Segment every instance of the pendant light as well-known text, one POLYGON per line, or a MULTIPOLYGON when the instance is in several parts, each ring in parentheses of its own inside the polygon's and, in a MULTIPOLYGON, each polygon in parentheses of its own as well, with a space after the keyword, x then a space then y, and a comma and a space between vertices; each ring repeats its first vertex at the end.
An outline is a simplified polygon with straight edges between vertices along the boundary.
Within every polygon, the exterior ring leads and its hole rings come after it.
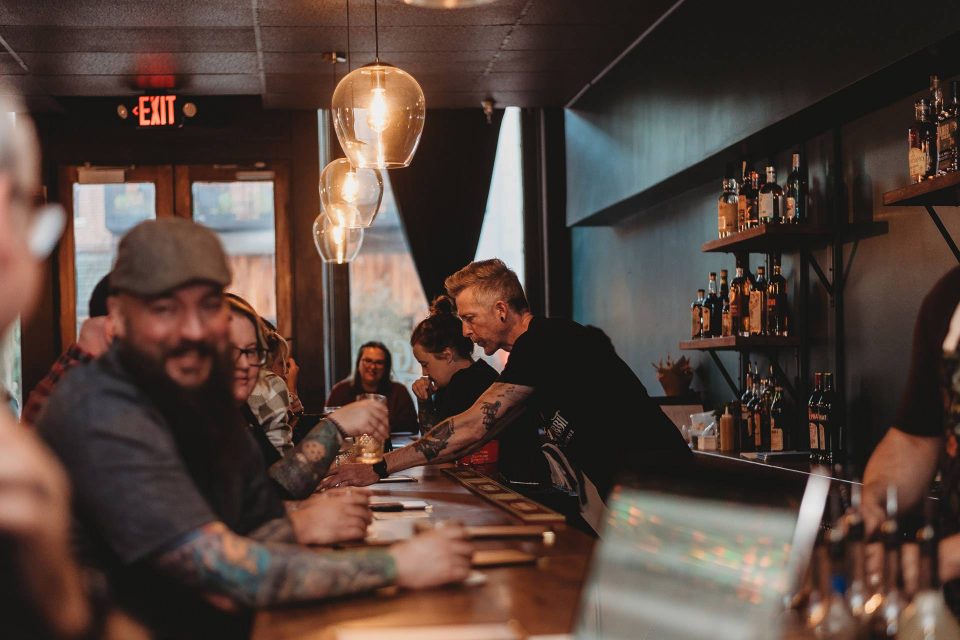
POLYGON ((425 117, 425 101, 422 89, 409 73, 379 60, 378 19, 378 1, 374 0, 375 28, 375 61, 351 72, 340 81, 333 94, 332 107, 334 126, 339 142, 351 164, 358 168, 394 169, 408 166, 413 158, 423 129, 425 117))
POLYGON ((409 5, 428 8, 453 9, 474 7, 492 3, 496 0, 404 0, 405 3, 409 5))
POLYGON ((383 179, 379 170, 366 168, 355 169, 348 160, 341 158, 329 163, 321 172, 319 190, 322 210, 330 216, 331 222, 351 228, 365 228, 371 226, 379 211, 384 189, 383 179))
POLYGON ((314 242, 319 253, 324 263, 344 264, 348 263, 354 259, 361 248, 364 232, 362 228, 350 228, 340 225, 336 225, 331 222, 327 214, 321 213, 315 220, 313 224, 314 242))

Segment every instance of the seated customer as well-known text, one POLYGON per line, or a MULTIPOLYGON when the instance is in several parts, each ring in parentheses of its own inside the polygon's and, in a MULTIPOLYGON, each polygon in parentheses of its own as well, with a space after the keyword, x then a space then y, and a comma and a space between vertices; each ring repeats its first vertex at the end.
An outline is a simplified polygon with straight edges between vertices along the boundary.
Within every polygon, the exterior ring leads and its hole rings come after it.
POLYGON ((366 393, 374 393, 386 396, 389 414, 391 432, 416 432, 418 428, 417 418, 410 394, 404 386, 391 380, 392 362, 391 353, 382 342, 367 342, 361 346, 358 352, 354 375, 336 384, 326 400, 326 406, 340 407, 355 401, 358 395, 366 393))
POLYGON ((88 308, 89 316, 81 326, 77 340, 64 351, 45 376, 29 394, 21 416, 21 421, 26 424, 35 424, 56 384, 71 369, 78 364, 85 363, 103 354, 107 349, 113 337, 112 327, 109 320, 107 308, 107 301, 109 294, 109 272, 95 286, 91 295, 88 308))
MULTIPOLYGON (((324 480, 325 484, 371 484, 393 472, 432 462, 447 462, 479 448, 511 423, 523 408, 530 406, 538 409, 548 443, 543 446, 555 487, 568 493, 584 521, 597 531, 605 515, 604 501, 622 472, 650 475, 680 472, 693 458, 678 430, 654 402, 630 367, 618 356, 609 338, 601 330, 561 319, 533 316, 517 275, 497 259, 471 263, 444 281, 448 294, 454 298, 465 335, 491 355, 501 348, 511 353, 507 364, 500 377, 468 410, 438 423, 432 430, 415 443, 386 454, 382 462, 372 465, 346 465, 324 480)), ((574 508, 569 508, 567 517, 575 517, 574 508)))
MULTIPOLYGON (((89 564, 103 572, 120 603, 163 636, 212 638, 243 637, 253 608, 357 593, 390 584, 423 588, 467 577, 472 547, 463 540, 463 528, 437 531, 385 549, 318 553, 294 543, 312 543, 314 510, 308 502, 288 516, 265 471, 260 451, 241 424, 232 390, 229 333, 230 315, 223 291, 232 279, 226 256, 214 232, 184 219, 168 218, 140 223, 121 239, 111 279, 110 313, 118 335, 108 352, 59 384, 38 428, 65 465, 74 484, 77 531, 89 564)), ((315 456, 332 458, 338 449, 317 444, 315 456)), ((367 425, 341 424, 349 434, 367 425)))
MULTIPOLYGON (((430 315, 416 326, 410 339, 414 356, 421 366, 424 377, 415 381, 412 388, 420 403, 421 430, 425 432, 438 422, 465 411, 497 380, 499 373, 483 360, 473 360, 474 343, 463 335, 463 324, 456 315, 453 302, 448 296, 440 296, 432 302, 430 315)), ((515 428, 504 431, 475 454, 477 458, 497 463, 499 472, 508 480, 518 480, 527 483, 549 480, 546 463, 540 452, 540 443, 536 428, 515 428)))

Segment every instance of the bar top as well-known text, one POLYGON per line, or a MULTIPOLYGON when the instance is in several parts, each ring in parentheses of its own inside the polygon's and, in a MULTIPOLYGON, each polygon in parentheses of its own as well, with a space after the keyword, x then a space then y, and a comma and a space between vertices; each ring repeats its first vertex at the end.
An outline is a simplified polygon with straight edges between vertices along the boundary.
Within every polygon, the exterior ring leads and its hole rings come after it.
MULTIPOLYGON (((260 611, 256 617, 251 640, 309 639, 336 640, 337 628, 391 628, 459 624, 477 624, 516 621, 526 634, 560 634, 572 631, 594 543, 590 536, 564 525, 555 525, 556 542, 548 547, 539 539, 495 539, 474 541, 478 549, 518 549, 537 556, 540 560, 534 565, 478 569, 486 576, 486 583, 476 586, 449 586, 422 591, 383 589, 375 593, 306 605, 260 611)), ((376 484, 371 487, 375 496, 390 496, 403 500, 424 500, 432 506, 431 520, 458 520, 467 525, 521 525, 520 520, 477 496, 435 467, 424 467, 403 472, 418 479, 415 483, 376 484)))

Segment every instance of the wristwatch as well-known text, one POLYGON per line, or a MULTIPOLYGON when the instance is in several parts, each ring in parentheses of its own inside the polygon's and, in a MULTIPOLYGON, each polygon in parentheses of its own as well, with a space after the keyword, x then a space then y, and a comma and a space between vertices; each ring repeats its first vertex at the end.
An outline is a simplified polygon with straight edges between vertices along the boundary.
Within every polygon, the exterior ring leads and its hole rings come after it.
POLYGON ((384 479, 390 475, 387 469, 387 465, 385 459, 381 459, 380 461, 372 465, 372 469, 376 472, 380 479, 384 479))

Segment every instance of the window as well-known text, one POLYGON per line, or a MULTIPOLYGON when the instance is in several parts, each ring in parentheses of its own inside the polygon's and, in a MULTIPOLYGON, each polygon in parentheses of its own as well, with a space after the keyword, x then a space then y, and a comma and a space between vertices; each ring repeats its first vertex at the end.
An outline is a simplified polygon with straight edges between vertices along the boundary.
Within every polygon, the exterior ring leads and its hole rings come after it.
POLYGON ((156 217, 156 186, 151 182, 138 182, 115 184, 73 184, 73 227, 75 254, 75 286, 76 330, 78 336, 80 326, 88 317, 89 298, 97 282, 110 271, 120 238, 131 228, 142 221, 156 217))
POLYGON ((194 220, 216 231, 230 259, 233 278, 230 290, 244 298, 262 315, 276 325, 277 321, 276 247, 274 181, 198 182, 191 184, 194 220))
POLYGON ((360 253, 350 264, 350 295, 352 352, 355 356, 361 344, 370 341, 382 341, 392 353, 394 379, 407 387, 422 374, 420 368, 413 356, 409 341, 413 328, 428 314, 428 304, 406 240, 388 177, 384 180, 384 195, 380 211, 372 227, 366 229, 360 253))

